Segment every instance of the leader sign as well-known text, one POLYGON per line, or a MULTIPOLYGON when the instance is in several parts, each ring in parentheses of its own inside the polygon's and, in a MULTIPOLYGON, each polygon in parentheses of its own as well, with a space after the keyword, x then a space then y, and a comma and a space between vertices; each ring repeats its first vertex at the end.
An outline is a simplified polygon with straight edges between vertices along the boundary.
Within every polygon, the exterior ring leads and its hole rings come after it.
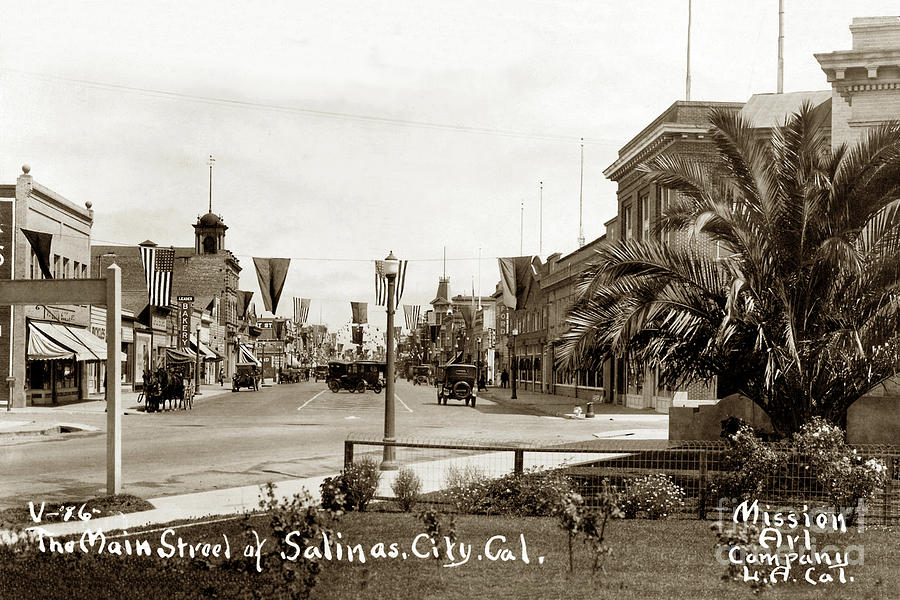
POLYGON ((190 344, 192 305, 194 300, 194 296, 178 296, 177 298, 179 313, 178 341, 177 345, 178 349, 189 348, 190 344))

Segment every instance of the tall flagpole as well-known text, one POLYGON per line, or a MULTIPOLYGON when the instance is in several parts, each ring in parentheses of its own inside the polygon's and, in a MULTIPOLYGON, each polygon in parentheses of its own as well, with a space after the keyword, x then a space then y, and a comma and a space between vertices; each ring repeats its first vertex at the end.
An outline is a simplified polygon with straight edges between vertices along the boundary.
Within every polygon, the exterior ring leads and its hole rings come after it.
POLYGON ((585 242, 582 217, 583 209, 583 176, 584 154, 584 145, 583 138, 581 138, 580 145, 581 158, 580 179, 579 204, 579 224, 578 247, 584 246, 585 242))
POLYGON ((783 52, 784 30, 784 0, 779 0, 779 19, 778 42, 777 76, 777 94, 783 94, 783 81, 784 69, 783 52))
POLYGON ((686 76, 685 100, 690 102, 691 75, 690 74, 690 48, 691 26, 691 0, 688 0, 688 15, 687 38, 686 76))
POLYGON ((212 213, 212 188, 213 170, 213 166, 215 162, 215 158, 211 154, 208 159, 209 173, 209 213, 212 213))
POLYGON ((524 220, 524 201, 521 201, 520 206, 520 257, 523 253, 523 238, 524 224, 523 226, 524 220))
POLYGON ((539 182, 540 188, 539 214, 539 255, 542 255, 542 213, 543 215, 542 206, 542 200, 543 186, 542 182, 543 181, 539 182))

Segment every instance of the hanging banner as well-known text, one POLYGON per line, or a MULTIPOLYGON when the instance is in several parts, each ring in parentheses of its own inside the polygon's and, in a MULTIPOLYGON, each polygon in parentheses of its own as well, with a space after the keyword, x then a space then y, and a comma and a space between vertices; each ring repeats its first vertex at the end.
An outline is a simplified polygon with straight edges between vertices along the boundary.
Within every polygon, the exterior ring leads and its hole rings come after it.
POLYGON ((290 263, 290 258, 261 258, 253 257, 254 264, 256 269, 258 282, 263 299, 265 309, 275 315, 290 263))
POLYGON ((192 307, 194 300, 194 296, 177 296, 178 308, 178 324, 177 349, 190 348, 191 321, 192 315, 192 307))
POLYGON ((351 302, 352 318, 352 322, 356 324, 367 324, 367 302, 351 302))

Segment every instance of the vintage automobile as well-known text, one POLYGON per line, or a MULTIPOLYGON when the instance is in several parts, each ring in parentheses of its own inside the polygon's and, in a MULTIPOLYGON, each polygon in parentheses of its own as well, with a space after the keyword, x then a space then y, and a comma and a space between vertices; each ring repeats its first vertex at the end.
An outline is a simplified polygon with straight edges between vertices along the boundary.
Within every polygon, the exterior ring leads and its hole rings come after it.
POLYGON ((352 363, 348 363, 340 361, 330 361, 328 364, 328 376, 326 380, 328 387, 333 393, 337 393, 342 389, 346 389, 351 392, 357 392, 364 393, 366 390, 366 382, 359 375, 354 368, 352 373, 351 371, 352 363))
POLYGON ((252 363, 239 363, 235 365, 235 373, 232 379, 232 391, 237 392, 240 388, 245 387, 258 391, 260 379, 260 371, 258 366, 252 363))
POLYGON ((329 367, 326 365, 319 365, 315 367, 314 372, 315 381, 317 382, 320 380, 327 381, 329 372, 329 367))
POLYGON ((442 372, 443 376, 438 385, 437 403, 447 405, 447 399, 464 400, 467 405, 475 406, 476 400, 475 384, 477 375, 477 366, 469 364, 452 364, 443 367, 442 372))
POLYGON ((379 394, 384 386, 384 379, 383 374, 386 370, 386 363, 374 361, 356 361, 351 364, 350 372, 358 374, 361 379, 365 381, 367 389, 370 389, 379 394))
POLYGON ((431 375, 431 367, 425 365, 413 366, 413 376, 412 380, 415 385, 427 385, 430 383, 431 375))

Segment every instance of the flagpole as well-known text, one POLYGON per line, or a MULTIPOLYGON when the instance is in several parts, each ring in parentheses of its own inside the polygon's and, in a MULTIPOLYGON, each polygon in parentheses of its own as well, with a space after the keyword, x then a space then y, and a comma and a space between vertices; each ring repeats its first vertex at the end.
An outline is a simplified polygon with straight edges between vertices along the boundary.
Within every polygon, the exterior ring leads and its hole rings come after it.
POLYGON ((686 65, 685 100, 690 102, 690 89, 691 85, 690 66, 690 48, 691 26, 691 0, 688 0, 688 13, 687 36, 687 48, 686 65))
POLYGON ((543 182, 539 182, 540 188, 539 213, 539 255, 542 255, 542 217, 543 213, 542 208, 543 182))
POLYGON ((579 202, 579 224, 578 247, 584 246, 585 242, 583 231, 583 223, 582 219, 583 209, 583 176, 584 154, 584 145, 583 138, 581 138, 580 147, 581 158, 580 179, 579 202))
POLYGON ((213 170, 213 166, 215 162, 215 158, 211 154, 208 161, 209 171, 209 213, 212 213, 212 188, 213 170))

